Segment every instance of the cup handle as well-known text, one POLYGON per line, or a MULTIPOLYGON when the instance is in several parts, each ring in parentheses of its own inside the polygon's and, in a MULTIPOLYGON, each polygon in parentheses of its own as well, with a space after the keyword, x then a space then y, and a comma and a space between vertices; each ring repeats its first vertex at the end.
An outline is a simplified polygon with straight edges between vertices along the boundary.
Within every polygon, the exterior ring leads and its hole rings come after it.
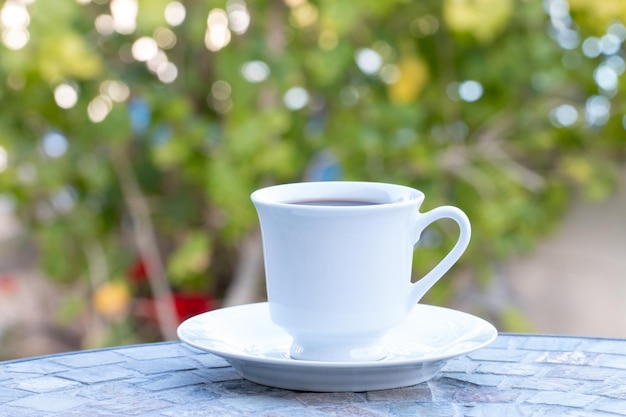
POLYGON ((451 219, 457 223, 459 227, 459 237, 455 245, 452 249, 434 268, 418 281, 411 285, 409 300, 409 308, 412 308, 437 281, 452 267, 461 256, 469 244, 471 233, 471 226, 469 220, 463 211, 453 206, 442 206, 423 213, 418 213, 414 234, 414 242, 418 241, 424 229, 432 223, 438 220, 445 218, 451 219))

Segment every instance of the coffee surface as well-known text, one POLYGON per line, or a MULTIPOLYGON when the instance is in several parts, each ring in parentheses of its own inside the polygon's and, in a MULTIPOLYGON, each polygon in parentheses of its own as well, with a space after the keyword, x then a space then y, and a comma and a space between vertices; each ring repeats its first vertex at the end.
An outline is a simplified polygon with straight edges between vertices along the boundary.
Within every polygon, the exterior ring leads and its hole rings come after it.
POLYGON ((287 204, 301 205, 320 206, 365 206, 383 204, 379 202, 357 200, 351 200, 329 199, 313 199, 309 200, 303 200, 291 201, 287 204))

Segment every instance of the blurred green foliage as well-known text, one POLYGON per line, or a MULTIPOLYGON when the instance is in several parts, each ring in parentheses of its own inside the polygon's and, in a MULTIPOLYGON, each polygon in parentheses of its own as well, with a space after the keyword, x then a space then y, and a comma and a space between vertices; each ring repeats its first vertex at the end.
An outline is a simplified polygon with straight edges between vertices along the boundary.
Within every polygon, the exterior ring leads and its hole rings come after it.
MULTIPOLYGON (((425 210, 445 203, 462 207, 473 223, 473 240, 460 265, 477 276, 488 274, 491 262, 528 249, 555 224, 574 194, 581 193, 593 199, 610 194, 616 172, 625 155, 623 104, 626 96, 619 82, 624 71, 623 46, 626 30, 618 19, 626 15, 625 3, 572 0, 570 8, 565 0, 480 0, 408 1, 288 0, 230 1, 65 0, 47 1, 5 0, 2 5, 2 43, 0 50, 0 190, 4 203, 12 206, 49 277, 60 282, 90 281, 93 292, 104 281, 127 278, 127 269, 142 257, 133 238, 138 226, 132 208, 136 197, 146 202, 170 284, 177 292, 191 289, 222 299, 239 257, 238 242, 258 227, 249 193, 267 184, 315 179, 340 179, 394 182, 416 187, 426 192, 425 210), (126 171, 119 158, 128 158, 133 168, 126 171), (139 187, 124 190, 131 181, 139 187)), ((457 232, 446 224, 432 230, 423 255, 414 262, 417 277, 449 248, 436 243, 457 232)), ((442 282, 440 296, 451 289, 442 282)))

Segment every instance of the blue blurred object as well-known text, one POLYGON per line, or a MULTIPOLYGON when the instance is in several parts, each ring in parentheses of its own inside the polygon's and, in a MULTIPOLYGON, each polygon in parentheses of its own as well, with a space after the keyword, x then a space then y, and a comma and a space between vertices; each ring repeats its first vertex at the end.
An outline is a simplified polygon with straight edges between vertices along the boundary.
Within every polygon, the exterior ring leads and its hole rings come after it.
POLYGON ((158 146, 166 144, 171 139, 173 131, 171 127, 167 124, 159 123, 154 130, 151 136, 150 141, 153 146, 158 146))
POLYGON ((217 145, 222 141, 223 131, 222 127, 218 124, 214 123, 209 123, 207 126, 205 136, 206 142, 210 145, 217 145))
POLYGON ((151 109, 148 103, 144 100, 140 98, 134 98, 130 100, 128 106, 128 110, 132 129, 135 134, 143 134, 147 131, 151 121, 151 109))
POLYGON ((314 155, 311 159, 305 173, 305 181, 334 181, 342 179, 344 174, 343 168, 340 162, 333 152, 329 150, 323 150, 314 155))

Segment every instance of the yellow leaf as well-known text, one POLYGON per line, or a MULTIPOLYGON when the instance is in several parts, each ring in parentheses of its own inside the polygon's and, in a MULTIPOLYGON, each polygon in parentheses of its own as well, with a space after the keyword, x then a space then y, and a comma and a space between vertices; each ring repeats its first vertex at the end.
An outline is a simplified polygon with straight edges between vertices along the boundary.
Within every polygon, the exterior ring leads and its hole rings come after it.
POLYGON ((600 1, 594 0, 569 0, 569 4, 577 22, 578 23, 592 30, 599 35, 605 33, 607 25, 615 21, 626 21, 626 2, 623 0, 604 0, 600 1))
POLYGON ((513 0, 446 0, 443 7, 443 16, 446 23, 450 30, 457 33, 465 33, 474 36, 478 41, 487 42, 493 39, 506 25, 513 11, 513 0))
POLYGON ((399 76, 396 81, 388 86, 388 93, 391 101, 400 104, 406 104, 414 101, 419 95, 425 86, 428 79, 428 68, 425 62, 416 57, 402 58, 398 64, 399 76))
POLYGON ((561 163, 561 168, 564 174, 571 179, 580 184, 584 184, 590 181, 593 175, 593 168, 588 160, 582 157, 570 156, 571 157, 564 158, 561 163))
POLYGON ((44 78, 50 81, 57 81, 65 78, 88 79, 93 78, 100 74, 104 66, 101 58, 94 50, 90 49, 86 41, 76 34, 70 33, 64 33, 54 37, 47 38, 41 41, 39 64, 40 70, 44 78))
POLYGON ((92 300, 94 308, 101 315, 108 318, 119 318, 127 311, 131 298, 130 292, 126 284, 120 281, 110 281, 99 286, 94 293, 92 300))

